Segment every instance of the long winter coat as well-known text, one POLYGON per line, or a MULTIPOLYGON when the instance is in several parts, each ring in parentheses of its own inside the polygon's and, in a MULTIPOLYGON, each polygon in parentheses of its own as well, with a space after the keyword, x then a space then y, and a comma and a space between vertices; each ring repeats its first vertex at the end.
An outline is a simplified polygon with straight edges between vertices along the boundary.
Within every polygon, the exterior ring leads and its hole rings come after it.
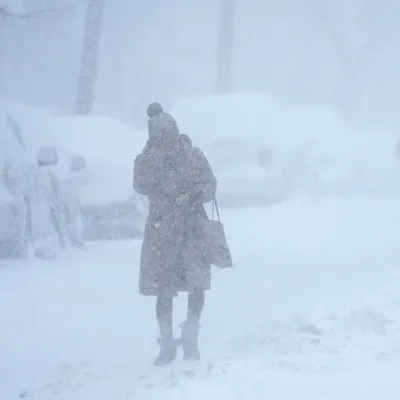
POLYGON ((203 204, 211 201, 215 196, 217 181, 206 158, 200 149, 192 146, 181 136, 180 145, 174 150, 166 153, 152 145, 147 145, 141 154, 136 157, 134 167, 134 188, 138 192, 149 197, 149 213, 146 223, 142 247, 139 284, 139 292, 144 295, 157 295, 167 292, 176 297, 178 291, 191 291, 198 286, 206 290, 210 289, 211 271, 211 264, 203 228, 203 222, 207 217, 203 204), (188 200, 180 204, 175 200, 182 194, 188 194, 188 200))

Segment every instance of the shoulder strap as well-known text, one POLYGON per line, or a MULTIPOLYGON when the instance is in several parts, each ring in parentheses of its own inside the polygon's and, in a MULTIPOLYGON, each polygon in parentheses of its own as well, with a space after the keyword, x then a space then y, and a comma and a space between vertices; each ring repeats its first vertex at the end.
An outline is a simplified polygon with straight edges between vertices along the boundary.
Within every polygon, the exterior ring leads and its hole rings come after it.
POLYGON ((219 222, 221 222, 218 206, 217 200, 215 196, 212 202, 212 220, 214 220, 214 214, 216 210, 217 217, 219 222))

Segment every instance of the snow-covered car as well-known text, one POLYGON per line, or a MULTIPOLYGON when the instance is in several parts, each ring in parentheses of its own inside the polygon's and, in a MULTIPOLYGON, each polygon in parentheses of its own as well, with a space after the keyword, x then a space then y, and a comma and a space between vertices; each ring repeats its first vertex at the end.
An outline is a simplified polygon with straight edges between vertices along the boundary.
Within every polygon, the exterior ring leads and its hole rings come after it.
POLYGON ((78 190, 83 212, 84 240, 116 239, 141 237, 144 225, 144 221, 147 211, 147 199, 134 191, 132 187, 133 163, 134 157, 143 149, 148 133, 140 131, 134 131, 121 121, 107 117, 93 116, 54 117, 51 122, 53 131, 58 133, 58 138, 72 156, 72 174, 74 183, 78 190))
POLYGON ((171 109, 171 113, 177 120, 181 130, 192 138, 193 142, 204 150, 214 169, 218 180, 218 194, 221 206, 262 205, 303 195, 336 196, 364 195, 375 196, 385 193, 398 193, 400 189, 398 168, 394 164, 393 149, 397 140, 391 132, 371 131, 365 127, 349 126, 335 110, 326 107, 282 106, 270 101, 266 96, 255 94, 234 94, 182 99, 171 109))
POLYGON ((0 241, 1 257, 28 257, 31 248, 35 255, 44 258, 51 258, 57 255, 57 249, 72 245, 82 247, 81 212, 77 195, 71 181, 65 171, 69 170, 65 164, 70 162, 66 154, 56 142, 46 123, 46 114, 20 104, 12 103, 0 103, 0 241))
POLYGON ((255 95, 237 95, 227 96, 221 95, 182 99, 175 104, 171 110, 171 114, 177 119, 181 132, 186 133, 190 136, 195 146, 199 146, 205 153, 213 168, 218 180, 218 187, 217 192, 219 204, 224 207, 261 206, 281 201, 285 194, 285 188, 281 175, 281 171, 277 166, 274 156, 270 151, 264 130, 260 123, 260 117, 264 123, 274 118, 274 106, 268 102, 267 97, 255 95))
POLYGON ((310 107, 303 106, 283 108, 279 114, 280 120, 276 125, 273 131, 276 135, 269 139, 283 169, 285 181, 291 196, 298 194, 309 194, 328 197, 337 196, 379 196, 385 194, 398 194, 400 189, 399 182, 399 176, 393 155, 393 151, 396 135, 389 130, 377 129, 360 125, 349 125, 335 110, 325 107, 310 107))

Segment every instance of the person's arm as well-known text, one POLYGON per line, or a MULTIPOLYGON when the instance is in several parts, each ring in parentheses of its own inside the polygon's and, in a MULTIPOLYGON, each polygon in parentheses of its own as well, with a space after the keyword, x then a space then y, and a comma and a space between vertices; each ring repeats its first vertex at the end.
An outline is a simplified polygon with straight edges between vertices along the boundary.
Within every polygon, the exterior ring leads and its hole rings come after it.
POLYGON ((215 198, 217 186, 217 181, 214 175, 211 167, 207 159, 204 154, 199 148, 193 147, 194 166, 197 171, 196 178, 194 184, 190 189, 188 195, 190 199, 195 202, 204 203, 210 202, 215 198))
POLYGON ((149 156, 145 151, 137 156, 134 162, 133 177, 133 187, 135 191, 143 195, 151 195, 156 188, 157 183, 154 177, 154 169, 152 164, 150 154, 149 156))

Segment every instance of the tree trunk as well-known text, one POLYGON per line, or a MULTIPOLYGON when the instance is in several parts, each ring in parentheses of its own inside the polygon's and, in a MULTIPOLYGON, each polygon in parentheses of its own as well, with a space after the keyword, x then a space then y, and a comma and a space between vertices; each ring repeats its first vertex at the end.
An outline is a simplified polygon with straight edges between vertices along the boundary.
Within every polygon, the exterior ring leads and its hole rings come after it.
POLYGON ((86 12, 85 23, 85 29, 82 46, 81 62, 80 67, 75 112, 78 114, 87 114, 91 113, 93 107, 95 83, 97 75, 97 70, 101 35, 103 19, 103 13, 105 2, 105 0, 89 0, 86 12))
POLYGON ((234 38, 235 8, 236 0, 220 0, 220 20, 218 44, 218 63, 217 68, 216 91, 219 93, 227 93, 231 90, 232 80, 233 56, 234 38))

